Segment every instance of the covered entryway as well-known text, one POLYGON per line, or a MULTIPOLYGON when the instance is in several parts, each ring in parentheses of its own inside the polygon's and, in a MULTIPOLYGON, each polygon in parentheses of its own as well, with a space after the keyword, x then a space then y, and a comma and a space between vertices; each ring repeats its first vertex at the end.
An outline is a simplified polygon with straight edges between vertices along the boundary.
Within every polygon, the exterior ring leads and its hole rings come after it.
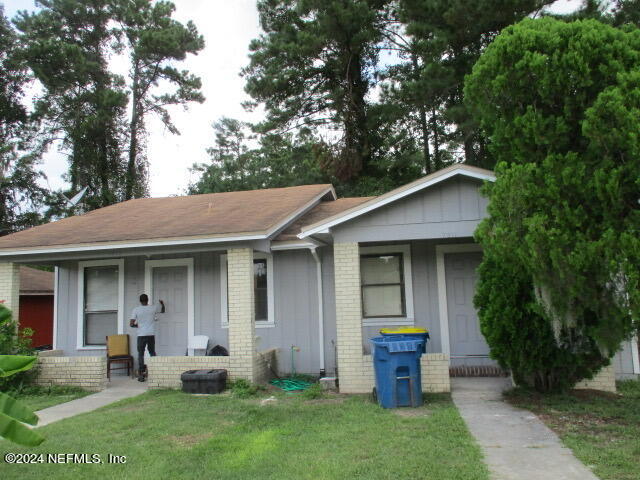
MULTIPOLYGON (((490 348, 481 332, 478 316, 473 303, 477 278, 476 271, 482 260, 482 253, 477 245, 448 245, 439 247, 439 275, 440 299, 441 326, 443 333, 443 341, 448 343, 450 358, 450 372, 452 376, 489 376, 502 374, 501 370, 495 361, 489 358, 490 348)), ((448 349, 443 345, 443 351, 448 349)))
POLYGON ((187 267, 182 266, 174 267, 157 267, 153 269, 153 288, 152 297, 155 303, 161 298, 167 306, 165 314, 158 314, 156 341, 157 355, 185 355, 187 347, 187 267))
POLYGON ((187 354, 188 338, 193 332, 193 259, 173 259, 169 260, 157 260, 147 261, 145 267, 145 290, 150 292, 150 302, 157 303, 161 298, 165 303, 167 311, 163 314, 158 314, 158 320, 156 330, 156 353, 160 356, 183 356, 187 354))

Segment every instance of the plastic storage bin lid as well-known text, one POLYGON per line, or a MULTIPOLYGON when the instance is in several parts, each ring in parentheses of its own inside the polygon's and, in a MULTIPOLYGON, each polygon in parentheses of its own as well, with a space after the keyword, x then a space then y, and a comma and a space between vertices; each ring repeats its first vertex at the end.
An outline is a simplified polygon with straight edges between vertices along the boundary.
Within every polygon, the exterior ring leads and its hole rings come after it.
POLYGON ((380 331, 381 334, 423 334, 428 333, 428 330, 424 328, 414 327, 401 327, 399 328, 382 328, 380 331))
POLYGON ((375 337, 369 340, 376 346, 386 348, 391 353, 397 353, 422 351, 424 344, 424 340, 420 340, 388 337, 375 337))

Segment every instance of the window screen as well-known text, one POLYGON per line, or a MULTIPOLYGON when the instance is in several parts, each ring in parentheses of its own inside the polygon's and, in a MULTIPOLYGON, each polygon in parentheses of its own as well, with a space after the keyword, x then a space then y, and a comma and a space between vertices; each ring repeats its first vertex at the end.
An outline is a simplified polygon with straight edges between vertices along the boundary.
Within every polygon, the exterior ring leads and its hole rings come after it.
POLYGON ((268 304, 267 281, 267 259, 254 259, 254 290, 255 312, 255 321, 268 321, 268 304))
POLYGON ((403 257, 401 253, 377 254, 361 256, 361 279, 363 314, 364 317, 400 317, 405 316, 403 261, 403 257))
POLYGON ((101 266, 99 267, 85 267, 84 272, 84 345, 106 345, 106 336, 118 333, 117 323, 118 311, 118 266, 101 266))

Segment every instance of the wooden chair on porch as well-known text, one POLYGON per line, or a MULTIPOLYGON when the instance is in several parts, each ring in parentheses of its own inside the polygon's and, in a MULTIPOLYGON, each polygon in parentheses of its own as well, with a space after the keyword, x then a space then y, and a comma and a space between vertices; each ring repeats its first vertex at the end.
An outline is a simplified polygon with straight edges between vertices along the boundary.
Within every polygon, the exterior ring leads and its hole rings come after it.
POLYGON ((120 334, 118 335, 111 335, 106 337, 107 355, 107 376, 110 381, 110 373, 112 368, 112 364, 126 364, 113 370, 127 369, 127 376, 133 376, 133 357, 129 351, 129 334, 120 334))

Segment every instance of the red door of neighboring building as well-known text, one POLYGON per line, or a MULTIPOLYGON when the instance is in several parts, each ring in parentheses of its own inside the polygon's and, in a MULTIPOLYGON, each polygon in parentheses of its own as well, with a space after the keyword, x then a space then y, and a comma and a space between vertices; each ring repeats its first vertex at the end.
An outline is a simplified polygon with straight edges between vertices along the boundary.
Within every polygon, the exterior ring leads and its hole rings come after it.
POLYGON ((46 345, 52 345, 53 341, 53 315, 54 299, 53 295, 20 295, 19 312, 19 316, 20 328, 31 328, 35 332, 32 338, 32 346, 37 348, 46 345))

